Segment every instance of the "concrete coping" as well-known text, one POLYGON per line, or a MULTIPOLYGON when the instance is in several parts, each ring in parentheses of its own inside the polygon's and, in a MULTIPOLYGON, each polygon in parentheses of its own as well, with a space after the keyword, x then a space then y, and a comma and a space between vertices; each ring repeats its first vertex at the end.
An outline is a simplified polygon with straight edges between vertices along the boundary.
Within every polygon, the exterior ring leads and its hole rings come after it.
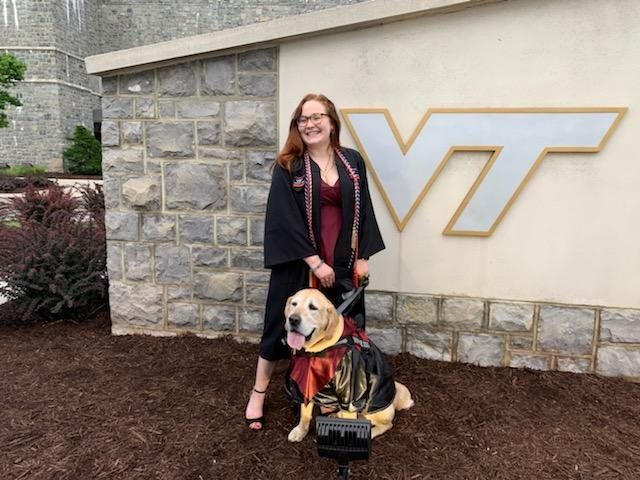
POLYGON ((87 57, 85 60, 87 73, 102 76, 109 76, 119 73, 141 70, 160 65, 173 63, 177 59, 200 56, 242 47, 266 46, 305 37, 370 27, 424 15, 433 15, 453 12, 472 7, 500 2, 506 0, 372 0, 367 2, 331 8, 309 13, 281 18, 265 22, 127 49, 87 57))

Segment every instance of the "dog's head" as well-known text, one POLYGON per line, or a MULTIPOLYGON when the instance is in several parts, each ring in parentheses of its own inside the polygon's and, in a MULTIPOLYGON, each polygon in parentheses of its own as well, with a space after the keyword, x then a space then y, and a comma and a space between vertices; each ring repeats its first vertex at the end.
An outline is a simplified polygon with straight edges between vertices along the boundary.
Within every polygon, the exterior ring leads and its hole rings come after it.
POLYGON ((285 328, 287 332, 287 342, 290 347, 296 350, 304 349, 309 350, 319 346, 325 347, 333 344, 337 334, 342 334, 338 330, 341 324, 342 317, 338 313, 333 305, 318 289, 303 289, 287 299, 285 310, 285 328))

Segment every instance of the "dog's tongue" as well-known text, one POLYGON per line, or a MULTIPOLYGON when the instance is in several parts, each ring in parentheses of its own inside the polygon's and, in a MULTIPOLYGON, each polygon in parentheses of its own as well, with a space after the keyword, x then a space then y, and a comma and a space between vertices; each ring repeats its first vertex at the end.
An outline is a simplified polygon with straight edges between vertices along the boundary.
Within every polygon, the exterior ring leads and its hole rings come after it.
POLYGON ((292 348, 296 350, 300 350, 303 346, 305 341, 305 337, 303 335, 296 332, 289 331, 287 335, 287 344, 292 348))

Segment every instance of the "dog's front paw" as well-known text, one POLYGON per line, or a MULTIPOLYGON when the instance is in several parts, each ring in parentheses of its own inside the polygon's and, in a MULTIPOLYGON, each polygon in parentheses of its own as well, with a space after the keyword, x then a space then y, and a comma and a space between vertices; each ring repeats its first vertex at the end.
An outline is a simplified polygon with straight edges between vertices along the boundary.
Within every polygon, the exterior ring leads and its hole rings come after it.
POLYGON ((303 440, 306 436, 308 432, 308 429, 305 429, 298 425, 293 429, 291 431, 288 436, 288 440, 292 442, 299 442, 303 440))

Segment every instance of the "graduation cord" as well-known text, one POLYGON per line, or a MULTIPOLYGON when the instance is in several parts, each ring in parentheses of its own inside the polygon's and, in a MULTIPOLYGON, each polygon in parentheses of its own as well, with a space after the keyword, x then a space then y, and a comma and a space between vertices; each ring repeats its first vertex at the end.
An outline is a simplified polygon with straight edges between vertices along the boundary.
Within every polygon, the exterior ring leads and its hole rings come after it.
MULTIPOLYGON (((361 202, 359 174, 348 162, 340 150, 336 148, 335 150, 338 157, 352 180, 354 188, 354 216, 351 240, 351 254, 348 266, 348 268, 352 268, 356 259, 358 248, 358 238, 360 214, 360 204, 361 202)), ((354 271, 354 279, 357 284, 357 276, 354 271)))
MULTIPOLYGON (((358 245, 358 237, 360 216, 361 198, 359 175, 356 169, 352 167, 338 148, 334 148, 335 152, 349 176, 353 184, 354 190, 354 217, 351 236, 351 253, 348 265, 349 270, 352 268, 357 257, 358 245)), ((311 161, 308 152, 304 152, 305 181, 305 204, 307 225, 309 237, 315 250, 318 250, 312 224, 313 216, 313 210, 312 206, 313 198, 313 192, 311 166, 311 161)), ((357 275, 354 270, 354 282, 357 287, 357 275)))
POLYGON ((315 250, 317 251, 317 246, 312 226, 312 179, 310 159, 308 152, 305 152, 304 156, 305 176, 305 183, 304 187, 306 216, 309 237, 315 250))

